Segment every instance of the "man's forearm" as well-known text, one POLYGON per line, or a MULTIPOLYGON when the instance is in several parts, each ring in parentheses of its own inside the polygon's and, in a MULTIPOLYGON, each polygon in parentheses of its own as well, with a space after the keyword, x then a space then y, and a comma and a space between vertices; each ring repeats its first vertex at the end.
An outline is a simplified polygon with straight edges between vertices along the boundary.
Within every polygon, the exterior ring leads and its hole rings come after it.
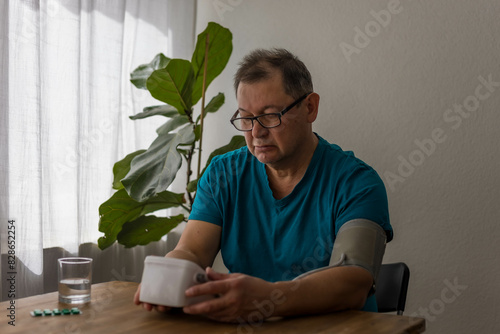
POLYGON ((273 283, 274 286, 270 298, 274 310, 273 316, 291 316, 305 314, 312 314, 321 313, 351 309, 359 309, 363 307, 372 284, 372 277, 365 269, 358 267, 336 267, 310 275, 299 280, 273 283))
POLYGON ((174 249, 166 254, 165 257, 168 257, 182 259, 191 261, 203 267, 201 262, 199 258, 193 253, 192 252, 180 249, 174 249))
POLYGON ((168 253, 167 253, 166 257, 173 257, 188 260, 196 263, 203 268, 211 266, 220 248, 221 227, 210 223, 194 220, 189 220, 175 249, 168 253))

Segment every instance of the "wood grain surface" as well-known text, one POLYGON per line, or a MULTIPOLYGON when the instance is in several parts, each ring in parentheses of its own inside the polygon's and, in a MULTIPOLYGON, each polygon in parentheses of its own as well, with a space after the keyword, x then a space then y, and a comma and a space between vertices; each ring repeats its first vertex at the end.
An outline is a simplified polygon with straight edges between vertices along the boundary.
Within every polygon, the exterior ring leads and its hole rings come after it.
POLYGON ((147 312, 143 308, 133 304, 133 296, 137 288, 138 283, 114 281, 92 285, 92 302, 79 306, 83 314, 77 315, 32 317, 29 312, 38 309, 70 308, 74 306, 59 303, 57 292, 15 300, 15 326, 8 325, 10 300, 0 303, 0 333, 38 333, 42 334, 81 333, 186 333, 194 334, 199 333, 207 334, 214 333, 232 334, 267 333, 292 333, 296 334, 313 333, 371 334, 384 333, 422 333, 425 329, 425 320, 420 318, 356 311, 350 311, 319 315, 261 321, 256 316, 256 322, 249 324, 231 324, 219 323, 199 316, 187 315, 179 311, 171 313, 147 312))

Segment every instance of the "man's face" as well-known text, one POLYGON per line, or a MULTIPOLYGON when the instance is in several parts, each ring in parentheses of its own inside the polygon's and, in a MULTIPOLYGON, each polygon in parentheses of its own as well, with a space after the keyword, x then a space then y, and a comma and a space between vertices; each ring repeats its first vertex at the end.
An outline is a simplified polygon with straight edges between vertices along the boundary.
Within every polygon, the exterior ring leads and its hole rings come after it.
MULTIPOLYGON (((281 117, 281 125, 274 128, 263 128, 255 119, 253 130, 244 133, 247 146, 250 151, 259 161, 273 167, 280 168, 285 168, 293 165, 295 156, 298 148, 310 129, 310 124, 307 120, 306 104, 304 101, 281 117)), ((251 117, 261 115, 267 113, 276 113, 281 111, 286 107, 294 102, 295 99, 285 93, 282 83, 281 74, 277 72, 270 78, 253 84, 240 83, 237 92, 237 99, 241 117, 251 117)))

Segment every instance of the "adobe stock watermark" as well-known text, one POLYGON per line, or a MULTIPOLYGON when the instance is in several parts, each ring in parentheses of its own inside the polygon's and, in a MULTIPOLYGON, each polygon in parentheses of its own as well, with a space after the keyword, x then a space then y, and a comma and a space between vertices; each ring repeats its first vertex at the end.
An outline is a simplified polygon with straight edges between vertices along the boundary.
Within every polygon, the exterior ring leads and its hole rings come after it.
POLYGON ((401 13, 403 9, 399 0, 390 0, 387 5, 387 8, 379 11, 371 10, 370 13, 373 19, 364 24, 364 30, 357 26, 353 28, 354 32, 353 43, 351 44, 344 42, 339 43, 339 46, 347 62, 351 63, 352 59, 351 59, 354 54, 359 54, 361 50, 367 48, 373 39, 377 37, 382 31, 388 27, 392 20, 393 16, 401 13))
MULTIPOLYGON (((410 152, 407 156, 400 155, 397 157, 399 164, 397 168, 397 172, 387 171, 384 172, 384 178, 389 188, 392 192, 396 191, 397 185, 405 182, 415 171, 417 167, 422 166, 429 157, 436 152, 438 145, 444 143, 448 137, 445 130, 441 127, 435 127, 430 134, 430 138, 416 139, 414 141, 416 148, 410 152)), ((444 122, 454 131, 460 128, 464 120, 470 117, 472 113, 477 111, 480 107, 482 102, 489 98, 500 86, 500 82, 493 81, 492 74, 488 74, 487 78, 480 76, 478 78, 479 83, 474 90, 473 94, 467 96, 460 104, 454 103, 451 108, 446 109, 443 113, 442 117, 444 122)))
POLYGON ((450 280, 446 279, 443 281, 444 287, 441 291, 439 298, 436 298, 430 301, 429 305, 426 307, 419 307, 418 311, 414 312, 410 315, 409 321, 411 322, 415 320, 414 317, 424 317, 428 322, 432 322, 436 320, 438 316, 442 314, 445 310, 447 305, 454 303, 462 294, 469 286, 460 284, 457 277, 455 277, 452 283, 450 280))
POLYGON ((66 153, 64 161, 65 162, 55 161, 52 166, 58 178, 61 179, 63 175, 69 172, 78 166, 80 157, 86 158, 90 153, 92 148, 96 147, 103 142, 105 135, 111 133, 114 127, 113 124, 109 118, 103 118, 99 123, 98 127, 93 129, 79 141, 76 150, 72 147, 68 145, 65 148, 66 153))
POLYGON ((31 43, 35 39, 36 39, 40 31, 48 24, 49 20, 56 17, 60 11, 60 6, 70 0, 62 0, 58 1, 54 0, 49 0, 44 2, 45 6, 40 6, 39 12, 40 17, 44 17, 44 20, 30 20, 24 17, 21 20, 20 31, 12 32, 14 31, 9 31, 8 38, 10 40, 14 40, 23 43, 31 43))
MULTIPOLYGON (((333 240, 329 237, 325 239, 321 236, 316 239, 316 245, 312 251, 312 256, 304 258, 301 263, 294 265, 288 270, 283 273, 281 279, 283 281, 290 281, 293 283, 288 290, 292 292, 297 290, 301 283, 301 279, 295 280, 292 279, 306 272, 323 267, 328 264, 333 246, 333 240)), ((241 317, 237 319, 239 323, 236 333, 240 334, 249 334, 253 333, 255 328, 262 326, 266 319, 273 315, 276 307, 285 303, 287 300, 285 293, 279 289, 275 289, 271 293, 268 299, 261 301, 254 300, 253 303, 256 309, 249 314, 246 320, 241 317)))
MULTIPOLYGON (((142 90, 137 90, 129 97, 120 96, 125 99, 119 102, 114 102, 108 110, 113 110, 103 118, 98 121, 97 125, 92 128, 84 135, 80 138, 76 146, 67 145, 63 148, 66 153, 62 161, 52 161, 51 166, 59 180, 66 174, 74 169, 80 164, 80 160, 86 158, 91 154, 93 149, 99 148, 105 140, 106 135, 111 134, 114 130, 119 118, 124 117, 128 118, 131 113, 136 110, 135 106, 144 103, 150 96, 149 92, 142 90)), ((113 100, 121 100, 117 98, 113 100)))
POLYGON ((239 324, 237 328, 236 333, 241 334, 249 334, 253 333, 255 328, 262 326, 265 320, 271 316, 275 312, 275 307, 282 304, 286 302, 286 297, 284 294, 284 292, 278 289, 274 289, 271 293, 269 299, 261 301, 253 300, 253 305, 257 308, 248 315, 246 320, 241 317, 238 317, 237 320, 239 324))
POLYGON ((242 0, 212 0, 212 4, 216 12, 220 19, 220 20, 224 20, 224 14, 227 12, 231 12, 244 1, 242 0))
MULTIPOLYGON (((313 255, 308 257, 304 258, 300 264, 292 265, 290 269, 282 273, 282 280, 287 281, 291 280, 300 275, 315 269, 323 267, 328 266, 333 248, 333 239, 329 236, 324 239, 320 235, 316 240, 316 245, 313 249, 313 255)), ((292 291, 297 289, 297 286, 292 287, 292 291)), ((300 279, 296 281, 297 283, 300 279)))
MULTIPOLYGON (((122 267, 121 274, 114 269, 111 271, 113 280, 118 280, 109 284, 107 288, 98 292, 93 292, 92 302, 90 303, 90 307, 83 312, 82 316, 86 324, 92 321, 98 317, 104 314, 105 306, 111 303, 115 294, 120 292, 126 288, 126 283, 122 280, 129 278, 135 278, 135 276, 129 276, 125 275, 125 268, 122 267)), ((84 332, 81 327, 82 323, 69 323, 65 325, 65 334, 79 334, 84 332)))

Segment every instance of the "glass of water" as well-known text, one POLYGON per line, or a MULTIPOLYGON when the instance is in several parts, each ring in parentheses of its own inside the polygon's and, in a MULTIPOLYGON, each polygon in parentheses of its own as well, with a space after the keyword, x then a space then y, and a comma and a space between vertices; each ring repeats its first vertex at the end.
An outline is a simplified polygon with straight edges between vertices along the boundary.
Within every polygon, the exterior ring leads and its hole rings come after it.
POLYGON ((81 304, 89 302, 91 298, 92 258, 74 257, 69 257, 67 258, 62 258, 58 259, 58 278, 59 300, 60 302, 70 304, 81 304))

